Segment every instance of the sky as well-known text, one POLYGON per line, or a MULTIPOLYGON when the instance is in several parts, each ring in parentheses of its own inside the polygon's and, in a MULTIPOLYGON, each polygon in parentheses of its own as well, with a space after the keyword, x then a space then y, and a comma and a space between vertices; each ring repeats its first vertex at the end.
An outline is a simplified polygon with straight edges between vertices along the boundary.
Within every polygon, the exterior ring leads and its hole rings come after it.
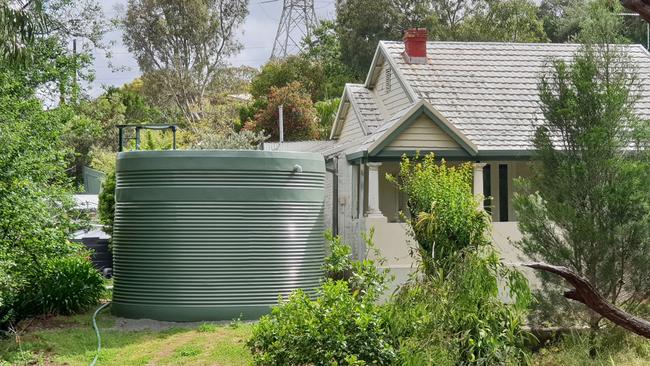
MULTIPOLYGON (((270 57, 277 28, 281 16, 283 0, 249 0, 249 13, 244 23, 238 30, 238 37, 244 48, 239 54, 232 57, 229 61, 234 66, 246 65, 256 67, 263 65, 270 57)), ((90 86, 88 93, 94 97, 100 95, 106 86, 120 86, 131 81, 139 76, 140 72, 136 61, 121 42, 122 32, 117 30, 106 34, 105 40, 116 42, 112 49, 112 57, 110 61, 115 67, 120 67, 120 71, 113 70, 109 65, 109 61, 102 52, 95 52, 94 66, 96 74, 95 80, 90 86)), ((335 18, 335 0, 314 0, 316 16, 319 20, 335 18)), ((114 17, 126 9, 127 0, 107 0, 102 2, 105 14, 109 17, 114 17)))

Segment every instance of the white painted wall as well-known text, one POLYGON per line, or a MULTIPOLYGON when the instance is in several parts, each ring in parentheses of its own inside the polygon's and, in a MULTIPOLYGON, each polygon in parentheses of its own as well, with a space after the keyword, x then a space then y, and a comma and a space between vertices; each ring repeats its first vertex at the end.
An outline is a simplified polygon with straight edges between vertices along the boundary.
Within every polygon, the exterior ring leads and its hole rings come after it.
POLYGON ((345 116, 343 120, 343 125, 340 136, 339 141, 341 142, 345 142, 353 140, 357 140, 363 138, 364 134, 357 116, 352 107, 349 107, 347 111, 345 116))
POLYGON ((411 103, 409 98, 405 90, 395 74, 395 70, 392 69, 388 63, 384 62, 378 73, 377 80, 373 89, 373 94, 384 114, 388 119, 393 115, 411 103), (387 88, 387 76, 386 69, 391 68, 390 77, 390 89, 387 88))

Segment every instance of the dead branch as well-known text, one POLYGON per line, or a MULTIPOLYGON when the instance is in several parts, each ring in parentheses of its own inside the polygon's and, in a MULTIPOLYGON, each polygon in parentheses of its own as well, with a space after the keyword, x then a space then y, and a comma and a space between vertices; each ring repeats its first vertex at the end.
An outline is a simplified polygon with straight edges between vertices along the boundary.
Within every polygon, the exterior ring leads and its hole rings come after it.
POLYGON ((558 275, 563 278, 575 288, 565 292, 564 296, 584 304, 589 308, 614 323, 628 330, 644 337, 650 339, 650 321, 634 316, 609 303, 605 298, 601 296, 585 278, 565 267, 551 265, 544 263, 537 262, 524 264, 524 266, 552 273, 558 275))
POLYGON ((650 22, 650 0, 620 0, 622 6, 630 10, 639 14, 646 21, 650 22))

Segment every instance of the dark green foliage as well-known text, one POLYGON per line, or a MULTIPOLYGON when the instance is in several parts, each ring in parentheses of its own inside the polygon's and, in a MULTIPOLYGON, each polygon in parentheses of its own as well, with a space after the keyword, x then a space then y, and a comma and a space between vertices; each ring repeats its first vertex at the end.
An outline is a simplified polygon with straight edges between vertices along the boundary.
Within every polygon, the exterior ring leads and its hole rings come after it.
POLYGON ((98 212, 100 221, 104 227, 104 231, 108 234, 112 236, 115 211, 115 199, 116 177, 115 171, 112 171, 107 174, 106 178, 102 185, 102 189, 99 195, 99 199, 98 212))
MULTIPOLYGON (((0 175, 0 329, 6 329, 7 325, 28 316, 41 307, 25 307, 23 299, 39 287, 44 272, 53 258, 65 258, 78 255, 79 247, 68 243, 68 236, 75 230, 80 228, 81 218, 73 208, 71 193, 72 185, 66 174, 69 152, 62 139, 64 132, 73 117, 70 109, 64 107, 49 111, 44 110, 40 102, 33 94, 20 75, 0 72, 0 175)), ((46 299, 36 295, 33 299, 33 304, 42 304, 46 299)))
POLYGON ((250 86, 251 95, 257 100, 266 98, 270 95, 272 87, 279 88, 284 87, 291 83, 296 82, 300 83, 302 90, 309 95, 313 102, 323 99, 326 93, 324 86, 325 76, 321 65, 299 55, 277 60, 272 60, 263 66, 260 72, 252 80, 250 86))
MULTIPOLYGON (((274 308, 271 314, 262 318, 253 330, 253 336, 248 343, 257 365, 364 365, 368 364, 385 365, 397 364, 396 351, 386 331, 386 320, 384 308, 377 304, 377 298, 386 286, 387 272, 377 270, 372 259, 359 262, 351 260, 349 247, 341 242, 340 238, 327 234, 331 253, 326 260, 324 270, 329 277, 318 291, 316 299, 312 300, 306 293, 300 290, 294 292, 286 299, 280 299, 280 304, 274 308)), ((371 235, 365 238, 367 243, 372 248, 371 235)))
POLYGON ((27 315, 50 314, 60 314, 67 315, 82 311, 97 304, 104 292, 103 277, 94 267, 89 258, 90 254, 81 250, 78 254, 47 259, 39 270, 27 274, 27 280, 30 284, 29 290, 20 293, 18 306, 22 313, 27 315))
POLYGON ((442 271, 426 276, 414 277, 395 294, 389 307, 389 332, 400 344, 400 357, 405 365, 519 365, 528 363, 526 343, 530 336, 521 328, 531 299, 526 279, 518 272, 503 265, 495 251, 483 251, 479 253, 469 250, 462 250, 446 260, 452 269, 444 275, 442 271), (508 291, 500 295, 504 282, 508 291), (504 303, 504 297, 509 298, 508 303, 504 303))
POLYGON ((543 21, 537 17, 538 7, 532 0, 499 0, 479 2, 478 9, 484 8, 465 20, 458 29, 458 40, 504 42, 547 42, 547 38, 543 21))
POLYGON ((254 328, 252 338, 248 343, 257 365, 363 365, 367 364, 390 365, 396 361, 395 350, 388 340, 382 308, 370 298, 359 298, 356 292, 351 291, 346 282, 327 280, 319 291, 316 300, 311 300, 309 296, 300 290, 294 292, 273 309, 271 314, 262 318, 254 328))
POLYGON ((324 83, 321 87, 323 90, 323 98, 341 97, 345 83, 353 82, 354 80, 351 70, 342 61, 340 37, 336 30, 336 22, 327 20, 322 22, 313 31, 311 35, 303 40, 303 43, 305 48, 301 55, 304 58, 320 65, 324 75, 324 83))
POLYGON ((43 32, 46 28, 46 19, 43 9, 43 1, 30 1, 28 5, 20 4, 16 4, 12 1, 6 0, 0 1, 0 59, 11 63, 19 65, 26 62, 29 56, 29 46, 34 43, 38 34, 43 32))
MULTIPOLYGON (((418 244, 417 260, 422 264, 422 272, 414 274, 407 284, 400 288, 390 303, 390 333, 400 345, 400 357, 404 364, 467 365, 524 364, 529 361, 524 347, 527 336, 521 327, 531 298, 527 282, 521 273, 504 265, 490 243, 489 236, 490 222, 488 216, 478 205, 484 200, 471 194, 471 166, 467 164, 450 168, 444 161, 436 162, 432 153, 423 159, 410 160, 404 156, 401 164, 399 188, 407 194, 410 217, 407 221, 418 244)), ((396 184, 398 178, 390 177, 396 184)))
POLYGON ((391 4, 391 0, 351 0, 343 2, 339 2, 337 6, 336 28, 340 41, 342 62, 351 70, 354 81, 359 81, 365 78, 377 46, 380 40, 398 40, 402 37, 400 30, 394 27, 395 9, 391 4))
MULTIPOLYGON (((650 170, 650 158, 647 151, 650 134, 650 123, 635 116, 634 106, 638 99, 636 79, 633 66, 626 57, 607 45, 592 44, 585 46, 575 57, 571 65, 563 61, 555 61, 550 72, 542 78, 539 89, 544 119, 533 140, 539 161, 532 165, 530 178, 519 181, 523 193, 515 196, 514 205, 524 237, 520 244, 525 253, 537 260, 568 267, 588 279, 598 292, 613 304, 628 306, 630 310, 650 297, 650 170)), ((601 317, 589 311, 589 324, 594 328, 598 328, 601 317)), ((593 39, 606 39, 608 33, 601 30, 588 35, 593 39)), ((556 283, 557 278, 547 278, 546 284, 556 283)), ((545 294, 551 295, 558 289, 548 288, 545 294)), ((594 26, 607 24, 607 18, 594 26)))
POLYGON ((347 282, 350 289, 359 293, 359 295, 377 299, 386 289, 386 286, 391 277, 388 269, 379 270, 376 266, 382 266, 385 262, 385 258, 382 257, 380 252, 375 248, 373 240, 374 231, 372 228, 369 234, 363 234, 364 243, 367 249, 363 260, 352 260, 351 247, 347 244, 342 242, 340 236, 334 236, 328 231, 325 235, 328 242, 330 254, 326 257, 323 267, 326 277, 335 281, 343 280, 347 282), (367 258, 372 254, 372 259, 367 258))

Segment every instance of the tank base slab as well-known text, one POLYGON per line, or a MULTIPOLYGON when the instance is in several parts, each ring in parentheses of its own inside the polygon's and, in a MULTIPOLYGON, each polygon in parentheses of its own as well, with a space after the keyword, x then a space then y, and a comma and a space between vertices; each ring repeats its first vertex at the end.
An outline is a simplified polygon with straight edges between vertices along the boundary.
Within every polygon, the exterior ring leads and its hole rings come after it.
POLYGON ((111 305, 111 313, 115 316, 133 319, 149 319, 162 321, 183 322, 214 321, 239 319, 240 320, 256 320, 266 314, 270 313, 272 305, 252 305, 236 306, 232 305, 224 306, 171 306, 149 305, 136 304, 138 305, 115 303, 114 301, 111 305))

